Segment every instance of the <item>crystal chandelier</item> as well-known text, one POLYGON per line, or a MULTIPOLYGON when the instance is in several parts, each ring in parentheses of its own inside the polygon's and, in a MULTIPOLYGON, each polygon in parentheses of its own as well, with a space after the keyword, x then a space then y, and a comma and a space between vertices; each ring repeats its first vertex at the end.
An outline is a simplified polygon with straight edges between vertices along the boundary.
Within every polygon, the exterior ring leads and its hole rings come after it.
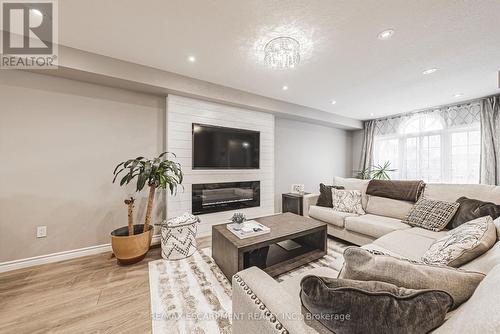
POLYGON ((264 50, 265 54, 264 61, 267 65, 273 68, 280 69, 286 69, 293 68, 299 63, 300 59, 300 45, 298 41, 293 38, 289 37, 278 37, 269 41, 265 46, 264 50))

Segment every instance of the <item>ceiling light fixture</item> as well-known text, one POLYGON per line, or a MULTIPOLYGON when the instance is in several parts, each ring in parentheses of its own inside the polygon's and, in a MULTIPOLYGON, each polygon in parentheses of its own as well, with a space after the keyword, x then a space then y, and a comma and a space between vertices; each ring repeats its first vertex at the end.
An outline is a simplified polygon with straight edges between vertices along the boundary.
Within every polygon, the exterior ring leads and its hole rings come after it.
POLYGON ((424 75, 428 75, 436 72, 437 71, 439 70, 436 68, 431 68, 426 70, 425 70, 421 73, 424 75))
POLYGON ((374 115, 373 111, 371 114, 370 112, 370 116, 374 116, 374 115))
POLYGON ((286 91, 287 89, 288 91, 288 86, 284 85, 282 88, 282 90, 286 91))
POLYGON ((43 16, 42 12, 40 10, 36 9, 30 9, 30 12, 38 16, 43 16))
POLYGON ((393 35, 395 31, 392 29, 388 29, 383 31, 378 34, 378 39, 382 40, 386 40, 390 39, 393 35))
POLYGON ((299 42, 295 39, 290 37, 278 37, 271 40, 265 45, 264 50, 265 55, 264 60, 265 64, 272 68, 279 69, 286 69, 293 68, 300 63, 300 46, 299 42))
POLYGON ((331 103, 333 105, 334 105, 338 102, 336 100, 332 100, 331 103))
POLYGON ((457 93, 453 95, 453 97, 458 98, 463 96, 465 94, 461 93, 457 93))
POLYGON ((193 56, 188 56, 188 61, 194 63, 196 60, 197 59, 193 56))

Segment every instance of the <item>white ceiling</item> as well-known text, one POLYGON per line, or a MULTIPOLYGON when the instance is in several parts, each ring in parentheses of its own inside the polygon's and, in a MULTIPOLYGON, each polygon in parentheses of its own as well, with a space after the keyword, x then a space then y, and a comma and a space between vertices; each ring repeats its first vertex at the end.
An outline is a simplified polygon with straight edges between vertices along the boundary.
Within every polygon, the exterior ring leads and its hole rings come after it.
POLYGON ((287 1, 253 0, 63 0, 59 2, 59 32, 60 44, 153 67, 354 118, 366 119, 470 99, 500 92, 498 88, 498 72, 500 68, 500 0, 351 0, 347 1, 319 0, 287 1), (259 61, 258 44, 283 34, 299 39, 306 48, 303 61, 295 70, 283 71, 269 69, 259 61), (383 41, 377 40, 377 33, 392 27, 396 32, 391 40, 383 41), (433 67, 439 68, 439 72, 426 76, 421 71, 433 67), (195 64, 187 61, 188 54, 197 58, 195 64), (460 98, 452 97, 456 93, 464 93, 460 98), (286 92, 280 88, 284 85, 290 87, 286 92), (337 101, 336 106, 329 103, 333 99, 337 101))

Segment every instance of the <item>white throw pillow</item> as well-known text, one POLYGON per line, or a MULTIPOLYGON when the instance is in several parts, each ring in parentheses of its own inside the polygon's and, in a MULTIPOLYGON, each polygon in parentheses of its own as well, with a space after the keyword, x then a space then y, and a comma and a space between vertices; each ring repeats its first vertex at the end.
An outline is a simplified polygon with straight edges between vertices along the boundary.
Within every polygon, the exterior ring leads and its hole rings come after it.
POLYGON ((454 267, 458 267, 478 257, 490 249, 497 242, 497 233, 495 224, 490 216, 485 216, 465 223, 454 229, 449 231, 448 235, 435 241, 424 254, 422 257, 422 261, 429 264, 440 264, 454 267))
POLYGON ((365 214, 362 205, 362 195, 361 191, 357 190, 340 190, 332 188, 332 198, 333 210, 336 211, 351 213, 360 214, 360 215, 365 214))
POLYGON ((500 217, 499 217, 493 221, 496 227, 497 235, 497 239, 499 239, 500 241, 500 217))

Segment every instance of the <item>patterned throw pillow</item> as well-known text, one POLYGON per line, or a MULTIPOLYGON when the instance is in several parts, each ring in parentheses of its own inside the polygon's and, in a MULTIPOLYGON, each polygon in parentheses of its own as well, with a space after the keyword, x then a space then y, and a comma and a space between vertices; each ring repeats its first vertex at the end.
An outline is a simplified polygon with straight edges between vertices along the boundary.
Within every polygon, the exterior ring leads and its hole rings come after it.
POLYGON ((332 188, 332 202, 333 210, 335 211, 351 213, 360 214, 360 215, 365 214, 365 212, 362 207, 362 196, 361 191, 357 190, 340 190, 332 188))
POLYGON ((316 205, 319 206, 332 208, 332 188, 339 189, 344 189, 344 187, 340 186, 334 186, 326 185, 322 183, 321 182, 319 187, 320 191, 320 194, 317 201, 316 205))
POLYGON ((434 231, 440 231, 446 227, 446 226, 455 214, 460 204, 455 202, 449 202, 420 198, 402 222, 415 227, 419 227, 434 231))
POLYGON ((463 224, 449 232, 447 236, 437 240, 433 243, 423 256, 422 259, 425 263, 432 264, 442 264, 454 267, 460 266, 470 261, 486 252, 494 245, 497 240, 496 226, 490 216, 485 216, 463 224))

